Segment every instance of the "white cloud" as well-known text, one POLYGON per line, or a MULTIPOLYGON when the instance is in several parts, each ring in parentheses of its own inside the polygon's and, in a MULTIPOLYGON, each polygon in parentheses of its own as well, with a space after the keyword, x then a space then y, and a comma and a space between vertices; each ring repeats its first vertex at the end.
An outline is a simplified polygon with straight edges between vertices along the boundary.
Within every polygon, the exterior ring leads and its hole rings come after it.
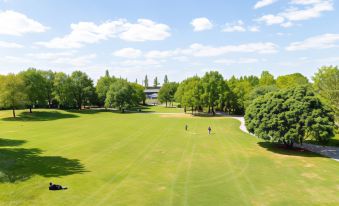
POLYGON ((334 10, 333 4, 333 0, 291 0, 290 3, 291 6, 277 14, 270 14, 264 15, 256 20, 261 21, 266 23, 268 25, 280 24, 283 27, 291 27, 295 21, 303 21, 311 19, 320 17, 323 12, 331 11, 334 10))
POLYGON ((209 19, 205 17, 199 17, 201 18, 196 18, 191 21, 191 25, 194 27, 194 31, 200 31, 209 30, 213 28, 213 25, 209 19))
POLYGON ((335 43, 339 42, 339 34, 324 34, 322 35, 316 36, 305 39, 304 41, 296 42, 291 43, 287 48, 286 46, 286 50, 291 51, 303 50, 312 49, 323 49, 327 48, 338 47, 339 45, 335 43))
POLYGON ((145 66, 154 65, 161 65, 161 62, 153 59, 146 59, 142 60, 128 60, 117 63, 122 66, 135 67, 145 66))
POLYGON ((128 58, 137 58, 141 56, 142 54, 141 50, 136 49, 132 48, 124 48, 119 50, 118 50, 113 53, 114 56, 128 58))
POLYGON ((126 41, 143 41, 162 40, 170 36, 169 30, 169 26, 163 24, 159 24, 147 19, 138 19, 137 23, 133 24, 123 19, 112 21, 107 21, 103 23, 98 25, 92 22, 80 22, 76 24, 71 24, 71 33, 62 37, 58 37, 51 40, 47 42, 37 42, 37 44, 42 45, 48 48, 78 48, 82 47, 86 44, 92 44, 104 40, 111 38, 118 38, 122 39, 126 41))
POLYGON ((127 29, 119 35, 120 38, 126 41, 134 41, 138 42, 149 41, 163 40, 170 36, 169 32, 170 28, 168 25, 164 24, 159 24, 147 19, 138 19, 137 23, 135 24, 127 23, 123 26, 127 29))
POLYGON ((258 9, 272 4, 276 2, 278 0, 262 0, 258 1, 254 6, 254 9, 258 9))
POLYGON ((258 53, 262 54, 269 53, 273 53, 277 52, 277 48, 278 46, 274 44, 269 42, 263 43, 259 42, 261 43, 254 43, 235 45, 227 45, 219 47, 215 47, 207 46, 199 44, 192 44, 189 49, 184 50, 183 54, 184 53, 190 54, 194 56, 201 57, 217 56, 222 55, 229 53, 258 53))
POLYGON ((214 63, 221 64, 229 65, 236 64, 250 64, 259 62, 259 60, 255 58, 240 58, 238 59, 219 59, 214 61, 214 63))
POLYGON ((0 47, 7 48, 23 48, 23 45, 12 42, 0 41, 0 47))
POLYGON ((222 31, 225 32, 244 32, 246 31, 246 27, 245 29, 243 21, 239 20, 237 22, 231 23, 227 23, 223 29, 222 31))
POLYGON ((21 36, 22 34, 29 33, 39 33, 44 32, 49 28, 34 20, 29 18, 25 15, 21 13, 10 10, 0 12, 0 34, 9 35, 21 36))
POLYGON ((238 20, 238 21, 231 23, 227 23, 222 30, 224 32, 243 32, 248 31, 253 32, 257 32, 259 31, 259 27, 257 26, 251 26, 246 28, 245 24, 242 20, 238 20))
POLYGON ((266 25, 280 24, 284 22, 285 18, 284 20, 284 17, 279 16, 270 14, 269 15, 265 15, 261 17, 258 19, 257 20, 257 21, 261 21, 266 23, 266 25))

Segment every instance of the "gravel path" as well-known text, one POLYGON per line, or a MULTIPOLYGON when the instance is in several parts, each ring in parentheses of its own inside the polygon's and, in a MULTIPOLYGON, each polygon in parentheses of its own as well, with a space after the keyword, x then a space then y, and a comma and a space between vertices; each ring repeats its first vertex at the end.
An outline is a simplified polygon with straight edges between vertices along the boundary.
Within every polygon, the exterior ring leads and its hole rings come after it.
MULTIPOLYGON (((324 156, 329 157, 337 161, 339 161, 339 147, 327 146, 315 145, 313 144, 303 143, 303 145, 297 144, 295 144, 295 146, 310 151, 320 154, 324 156)), ((244 117, 232 116, 229 117, 239 120, 241 122, 240 129, 245 132, 250 134, 246 129, 244 117)), ((251 135, 253 135, 252 133, 251 135)))

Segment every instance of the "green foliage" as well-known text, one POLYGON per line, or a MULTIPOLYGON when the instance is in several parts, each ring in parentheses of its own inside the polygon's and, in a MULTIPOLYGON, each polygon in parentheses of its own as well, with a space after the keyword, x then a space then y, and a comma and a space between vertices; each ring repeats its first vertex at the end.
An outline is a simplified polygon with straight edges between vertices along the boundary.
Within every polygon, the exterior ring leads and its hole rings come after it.
POLYGON ((99 103, 101 106, 105 104, 106 95, 109 89, 111 84, 115 81, 116 81, 116 78, 114 76, 112 77, 111 78, 107 72, 106 75, 99 78, 99 79, 96 85, 96 92, 98 96, 99 103))
POLYGON ((274 85, 271 85, 267 86, 261 86, 255 87, 255 88, 251 90, 247 96, 244 104, 245 108, 246 108, 256 99, 261 96, 263 96, 268 93, 278 91, 278 88, 274 85))
POLYGON ((79 71, 74 71, 70 77, 70 81, 71 85, 70 86, 72 98, 75 100, 78 110, 79 108, 80 110, 83 105, 90 104, 93 97, 95 93, 95 88, 94 90, 93 82, 88 76, 86 73, 79 71))
POLYGON ((53 94, 58 103, 58 107, 61 108, 70 108, 75 107, 75 102, 72 96, 71 78, 69 76, 62 72, 59 72, 55 74, 54 85, 54 90, 53 94))
POLYGON ((320 141, 326 141, 334 136, 334 119, 332 110, 320 101, 309 87, 305 86, 300 86, 292 89, 272 92, 258 98, 247 108, 245 118, 247 129, 258 137, 267 140, 283 143, 288 146, 292 146, 294 142, 301 143, 307 138, 311 138, 320 141))
POLYGON ((45 96, 47 100, 48 104, 48 107, 51 108, 52 101, 54 98, 53 93, 54 89, 54 85, 55 73, 50 70, 46 71, 41 71, 44 80, 45 90, 45 96))
POLYGON ((11 108, 13 111, 13 117, 15 117, 15 109, 24 105, 27 101, 27 97, 24 88, 25 90, 25 83, 22 78, 22 76, 17 75, 13 74, 9 74, 6 76, 0 76, 0 106, 3 107, 11 108))
POLYGON ((326 66, 320 68, 313 78, 315 91, 323 98, 335 109, 337 118, 339 117, 339 71, 338 67, 330 66, 326 67, 326 66))
POLYGON ((305 85, 309 84, 308 78, 299 73, 295 73, 291 74, 282 76, 279 76, 276 81, 276 84, 279 89, 293 88, 298 86, 305 85))
POLYGON ((263 71, 261 74, 259 82, 260 87, 261 86, 267 86, 275 84, 275 81, 274 76, 267 71, 263 71))
POLYGON ((124 109, 129 109, 138 104, 136 96, 137 96, 136 91, 131 84, 126 81, 126 80, 119 79, 113 83, 108 90, 105 102, 105 106, 106 108, 111 107, 116 108, 123 112, 126 110, 124 109))
POLYGON ((136 83, 130 83, 132 87, 135 91, 135 94, 133 98, 135 103, 138 104, 140 103, 145 104, 146 96, 145 92, 144 94, 144 90, 145 88, 143 86, 136 83))
POLYGON ((148 77, 146 74, 144 81, 144 85, 146 89, 149 85, 149 82, 148 77))
POLYGON ((158 100, 162 103, 166 102, 166 108, 168 102, 173 102, 174 100, 174 96, 177 90, 178 86, 178 84, 174 82, 170 82, 172 83, 167 83, 163 84, 158 94, 158 100))
POLYGON ((168 77, 169 76, 165 75, 164 80, 164 84, 169 83, 168 77))
POLYGON ((31 113, 31 109, 37 105, 45 105, 46 103, 47 98, 46 85, 45 79, 42 72, 33 68, 30 68, 25 71, 24 71, 19 74, 22 78, 24 82, 25 88, 25 92, 28 100, 27 103, 29 107, 31 113))

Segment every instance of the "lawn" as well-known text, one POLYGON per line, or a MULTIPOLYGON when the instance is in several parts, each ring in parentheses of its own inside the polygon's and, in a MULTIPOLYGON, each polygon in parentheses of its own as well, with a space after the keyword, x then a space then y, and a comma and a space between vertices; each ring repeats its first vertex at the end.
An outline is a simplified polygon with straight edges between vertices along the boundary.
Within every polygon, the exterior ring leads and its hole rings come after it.
MULTIPOLYGON (((271 144, 262 142, 238 129, 240 124, 237 120, 221 117, 192 117, 181 114, 121 113, 98 111, 70 112, 54 110, 35 110, 33 115, 24 113, 16 120, 10 119, 11 111, 0 111, 0 205, 78 205, 82 206, 91 205, 227 205, 339 205, 339 163, 331 159, 304 151, 286 150, 271 144), (68 186, 68 191, 48 191, 48 185, 50 181, 68 186), (213 128, 211 136, 206 133, 209 124, 213 128), (184 130, 184 124, 189 124, 189 131, 184 130)), ((156 108, 156 110, 170 112, 170 108, 156 108)))

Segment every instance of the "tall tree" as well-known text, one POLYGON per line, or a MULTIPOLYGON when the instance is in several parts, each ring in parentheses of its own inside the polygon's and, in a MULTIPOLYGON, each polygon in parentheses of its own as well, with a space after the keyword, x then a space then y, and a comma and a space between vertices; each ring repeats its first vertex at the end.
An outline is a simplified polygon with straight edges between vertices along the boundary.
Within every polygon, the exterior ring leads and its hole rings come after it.
POLYGON ((308 78, 299 73, 294 73, 288 75, 278 76, 277 81, 276 79, 276 84, 278 88, 282 89, 291 88, 303 85, 305 85, 309 84, 308 78))
POLYGON ((144 105, 145 105, 146 97, 146 93, 145 95, 144 90, 145 88, 143 86, 136 83, 131 83, 131 85, 135 91, 135 96, 133 97, 133 101, 137 103, 137 104, 142 103, 144 105))
POLYGON ((111 77, 106 75, 101 77, 100 77, 98 81, 97 80, 96 88, 96 92, 98 96, 100 106, 103 106, 105 103, 106 95, 110 87, 110 86, 116 79, 115 77, 111 77))
POLYGON ((79 109, 81 109, 83 105, 90 102, 95 90, 93 85, 93 81, 90 79, 86 73, 79 71, 74 71, 70 77, 71 81, 71 87, 72 95, 75 101, 76 101, 77 107, 79 109))
POLYGON ((153 86, 156 87, 159 85, 158 78, 156 76, 154 79, 153 86))
POLYGON ((27 99, 24 88, 25 88, 25 84, 21 76, 13 74, 9 74, 6 76, 1 76, 0 79, 0 105, 4 107, 7 107, 12 109, 13 117, 16 118, 15 109, 25 104, 27 99))
POLYGON ((263 71, 261 74, 259 82, 260 86, 267 86, 275 84, 275 81, 274 76, 267 71, 263 71))
POLYGON ((119 79, 111 85, 109 90, 107 93, 107 97, 105 101, 105 107, 113 107, 118 109, 122 112, 126 111, 125 110, 137 105, 136 98, 132 98, 136 96, 136 92, 131 85, 131 84, 124 80, 119 79))
POLYGON ((319 100, 308 86, 300 86, 286 90, 281 90, 276 92, 272 92, 258 98, 250 105, 246 111, 245 119, 247 129, 258 137, 270 141, 283 143, 287 146, 291 147, 295 142, 302 144, 305 138, 311 138, 320 141, 325 142, 330 138, 334 136, 334 120, 333 111, 319 100))
POLYGON ((338 67, 331 66, 325 67, 327 66, 322 66, 324 67, 319 68, 318 72, 314 75, 313 79, 314 83, 314 88, 318 94, 328 102, 334 108, 336 112, 337 119, 338 121, 339 115, 339 71, 338 67))
POLYGON ((164 84, 169 83, 169 81, 167 75, 165 75, 164 80, 164 84))
POLYGON ((41 71, 37 70, 34 68, 29 68, 28 70, 24 71, 19 74, 23 79, 25 86, 25 92, 27 96, 28 100, 27 102, 29 109, 30 113, 32 113, 32 108, 39 104, 40 105, 44 105, 46 102, 46 87, 45 80, 41 71))
POLYGON ((168 102, 172 103, 174 100, 174 96, 176 91, 178 87, 178 84, 174 82, 170 82, 172 83, 167 83, 163 84, 160 90, 159 91, 158 96, 158 100, 162 103, 166 102, 166 106, 167 108, 168 102))
POLYGON ((205 105, 209 108, 208 113, 212 112, 214 116, 215 115, 215 111, 214 109, 220 99, 220 94, 224 93, 225 87, 223 76, 216 71, 209 71, 211 72, 206 72, 204 76, 201 80, 204 91, 202 95, 202 98, 205 105))
POLYGON ((72 90, 71 92, 72 86, 71 78, 69 76, 62 72, 59 72, 55 74, 54 83, 54 89, 53 94, 58 103, 58 108, 69 108, 74 106, 75 104, 75 102, 72 96, 72 90))
POLYGON ((144 80, 144 84, 145 88, 149 87, 149 85, 148 76, 146 75, 144 80))
POLYGON ((55 73, 50 70, 46 71, 42 71, 42 75, 44 79, 45 89, 45 95, 47 99, 48 107, 51 108, 53 97, 54 85, 55 73))

